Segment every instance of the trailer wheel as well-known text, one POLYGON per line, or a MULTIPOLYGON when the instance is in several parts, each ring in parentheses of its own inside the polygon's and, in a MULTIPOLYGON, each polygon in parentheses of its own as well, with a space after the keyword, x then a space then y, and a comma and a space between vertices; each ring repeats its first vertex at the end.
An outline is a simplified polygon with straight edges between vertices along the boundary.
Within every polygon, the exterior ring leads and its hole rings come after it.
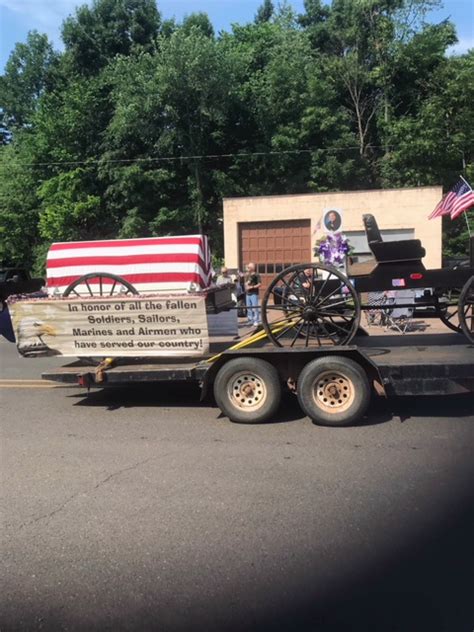
POLYGON ((299 403, 306 415, 319 425, 332 426, 345 426, 358 421, 366 411, 370 401, 370 386, 365 372, 359 364, 347 358, 335 356, 331 358, 318 358, 307 364, 302 370, 297 383, 297 394, 299 403))
POLYGON ((255 358, 235 358, 224 364, 218 372, 214 382, 214 394, 216 402, 221 410, 231 421, 241 423, 259 423, 267 420, 276 413, 280 403, 281 395, 281 387, 278 372, 271 364, 263 360, 255 358))

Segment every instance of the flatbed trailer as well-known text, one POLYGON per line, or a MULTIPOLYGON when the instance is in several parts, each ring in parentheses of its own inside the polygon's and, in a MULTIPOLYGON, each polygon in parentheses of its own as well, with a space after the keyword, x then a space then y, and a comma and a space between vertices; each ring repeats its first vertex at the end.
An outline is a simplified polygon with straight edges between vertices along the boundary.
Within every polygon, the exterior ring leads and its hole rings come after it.
POLYGON ((43 379, 84 387, 88 389, 130 386, 140 384, 179 382, 191 382, 200 385, 202 399, 212 388, 217 403, 222 412, 233 421, 244 423, 257 423, 270 419, 279 406, 282 388, 286 386, 297 394, 299 402, 305 413, 317 423, 324 425, 339 426, 355 423, 365 414, 373 390, 383 396, 408 396, 474 393, 474 345, 467 343, 460 334, 424 334, 405 336, 357 336, 350 346, 325 346, 287 349, 275 346, 265 341, 238 349, 211 349, 215 354, 196 362, 185 359, 159 361, 138 359, 99 367, 85 366, 78 361, 42 374, 43 379))

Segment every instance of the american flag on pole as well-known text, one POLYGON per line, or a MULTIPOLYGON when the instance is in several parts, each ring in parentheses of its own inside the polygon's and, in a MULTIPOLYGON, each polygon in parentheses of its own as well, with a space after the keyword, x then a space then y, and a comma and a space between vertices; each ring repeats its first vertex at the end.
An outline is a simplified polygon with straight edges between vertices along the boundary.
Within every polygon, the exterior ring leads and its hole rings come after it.
MULTIPOLYGON (((47 256, 47 286, 49 294, 62 294, 69 284, 86 274, 95 272, 110 273, 120 276, 132 284, 140 293, 179 292, 187 292, 194 288, 202 290, 210 286, 211 263, 207 236, 191 235, 190 236, 74 242, 52 243, 47 256)), ((84 285, 84 294, 89 292, 84 285)))
POLYGON ((474 204, 474 192, 468 182, 461 177, 453 187, 437 205, 429 217, 430 219, 449 214, 451 219, 455 219, 474 204))

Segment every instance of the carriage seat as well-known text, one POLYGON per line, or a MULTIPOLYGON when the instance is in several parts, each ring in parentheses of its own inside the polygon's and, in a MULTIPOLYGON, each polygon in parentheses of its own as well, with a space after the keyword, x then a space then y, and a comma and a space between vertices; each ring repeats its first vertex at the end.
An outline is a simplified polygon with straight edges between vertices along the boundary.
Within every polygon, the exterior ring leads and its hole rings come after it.
POLYGON ((374 216, 371 214, 363 214, 363 220, 369 246, 377 262, 382 263, 412 261, 419 261, 425 256, 426 252, 419 239, 405 240, 400 240, 388 242, 384 242, 374 216))

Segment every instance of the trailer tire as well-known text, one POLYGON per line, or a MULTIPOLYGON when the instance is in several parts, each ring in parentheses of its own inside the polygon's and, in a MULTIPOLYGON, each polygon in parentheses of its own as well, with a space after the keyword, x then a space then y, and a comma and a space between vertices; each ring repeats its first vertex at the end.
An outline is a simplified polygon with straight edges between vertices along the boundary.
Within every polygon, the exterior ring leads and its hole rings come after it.
POLYGON ((214 382, 214 396, 217 404, 222 412, 233 422, 252 424, 266 421, 275 414, 279 406, 281 398, 281 386, 278 373, 274 366, 261 359, 249 357, 232 359, 227 362, 219 369, 214 382))
POLYGON ((317 358, 306 365, 301 372, 297 384, 297 396, 301 407, 307 416, 311 418, 315 424, 327 426, 345 426, 358 422, 366 411, 370 402, 371 390, 365 371, 361 366, 352 360, 344 357, 335 356, 331 358, 317 358))

